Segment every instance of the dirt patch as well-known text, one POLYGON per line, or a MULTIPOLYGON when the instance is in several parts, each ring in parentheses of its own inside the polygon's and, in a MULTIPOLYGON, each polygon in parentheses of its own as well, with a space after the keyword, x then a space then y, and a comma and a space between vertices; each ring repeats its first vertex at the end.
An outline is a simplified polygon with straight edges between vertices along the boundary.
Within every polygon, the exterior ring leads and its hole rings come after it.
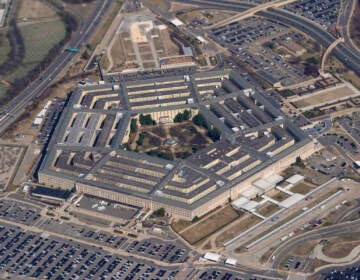
POLYGON ((226 206, 225 208, 220 210, 209 216, 195 225, 190 227, 181 233, 182 237, 186 240, 191 244, 194 244, 200 241, 222 228, 233 221, 240 216, 238 214, 231 206, 226 206))
POLYGON ((285 200, 286 199, 290 197, 291 196, 281 191, 275 190, 276 189, 272 190, 268 193, 266 195, 271 198, 275 200, 280 202, 285 200))
POLYGON ((256 209, 256 212, 261 215, 267 217, 271 216, 271 215, 280 210, 280 207, 270 202, 267 202, 263 204, 258 208, 260 209, 256 209))
POLYGON ((308 184, 303 182, 304 183, 300 183, 296 185, 289 190, 292 192, 297 193, 305 195, 314 189, 313 187, 308 184))
POLYGON ((55 10, 52 9, 49 5, 42 1, 38 0, 22 0, 21 6, 19 10, 19 13, 18 18, 19 18, 21 22, 40 21, 46 19, 56 18, 58 17, 55 10))
POLYGON ((302 257, 306 257, 310 254, 311 254, 314 248, 318 243, 318 241, 307 241, 309 242, 302 243, 301 246, 296 247, 291 253, 291 255, 294 255, 302 257))
POLYGON ((218 247, 222 246, 224 242, 230 240, 236 236, 250 228, 261 221, 261 219, 251 214, 246 213, 241 219, 238 219, 235 224, 223 233, 218 236, 215 241, 216 242, 216 246, 218 247))
POLYGON ((116 71, 124 66, 125 60, 125 55, 122 48, 121 41, 119 37, 116 37, 111 49, 111 56, 113 60, 113 70, 116 71))
POLYGON ((198 8, 198 6, 190 4, 185 4, 176 2, 172 2, 171 5, 170 12, 175 12, 187 10, 195 8, 198 8))
POLYGON ((193 223, 190 221, 183 220, 179 220, 175 222, 171 225, 171 226, 174 231, 176 232, 180 232, 191 225, 193 223))
POLYGON ((0 146, 0 189, 7 186, 11 177, 13 174, 16 164, 19 159, 19 158, 22 153, 23 149, 22 147, 12 146, 0 146))
POLYGON ((350 235, 346 237, 336 238, 328 240, 328 242, 324 245, 323 249, 323 253, 327 256, 334 258, 343 258, 349 255, 352 250, 359 245, 360 245, 360 235, 359 235, 353 234, 355 235, 350 235))

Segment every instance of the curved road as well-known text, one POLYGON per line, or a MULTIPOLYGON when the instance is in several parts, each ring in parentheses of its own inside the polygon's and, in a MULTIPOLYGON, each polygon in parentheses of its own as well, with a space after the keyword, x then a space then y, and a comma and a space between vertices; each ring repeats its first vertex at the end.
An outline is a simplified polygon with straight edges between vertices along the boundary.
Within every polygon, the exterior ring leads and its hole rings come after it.
MULTIPOLYGON (((52 82, 66 67, 76 55, 76 53, 66 52, 62 52, 51 64, 38 79, 34 81, 22 92, 10 101, 0 112, 0 135, 2 135, 6 130, 25 110, 35 99, 39 97, 52 82)), ((98 0, 92 14, 86 22, 81 20, 81 24, 78 30, 76 31, 68 45, 69 46, 80 49, 87 41, 96 30, 103 17, 105 16, 111 5, 114 0, 104 0, 99 2, 98 0)))
POLYGON ((285 257, 295 248, 308 241, 313 240, 324 239, 332 237, 340 236, 345 234, 354 233, 360 233, 360 228, 359 230, 360 223, 360 219, 355 221, 349 222, 332 226, 321 228, 318 230, 313 231, 303 234, 288 241, 283 244, 277 249, 276 249, 272 255, 269 259, 271 259, 271 265, 273 269, 279 268, 279 266, 285 257))
POLYGON ((342 37, 343 37, 347 46, 351 47, 355 52, 359 52, 359 48, 358 47, 354 45, 353 41, 351 39, 351 34, 349 34, 349 27, 353 14, 353 8, 355 8, 356 0, 349 0, 347 1, 342 1, 341 10, 341 12, 338 19, 338 24, 341 30, 342 37))

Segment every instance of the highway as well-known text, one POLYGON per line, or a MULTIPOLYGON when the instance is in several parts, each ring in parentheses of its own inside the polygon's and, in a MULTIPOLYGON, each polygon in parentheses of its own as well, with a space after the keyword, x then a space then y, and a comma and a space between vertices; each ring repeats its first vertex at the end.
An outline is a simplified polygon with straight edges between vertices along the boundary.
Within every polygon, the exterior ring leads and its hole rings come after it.
MULTIPOLYGON (((62 52, 43 73, 43 74, 34 81, 23 91, 3 107, 0 112, 0 135, 2 135, 6 130, 25 110, 30 104, 44 92, 58 75, 62 72, 77 54, 69 52, 62 52)), ((96 31, 98 26, 102 19, 106 14, 114 0, 105 0, 103 1, 98 1, 89 19, 85 21, 81 20, 79 28, 73 35, 68 45, 69 46, 80 49, 88 40, 92 34, 96 31)))
POLYGON ((275 269, 279 268, 280 264, 289 253, 295 248, 300 246, 304 243, 308 241, 321 239, 325 239, 333 237, 340 236, 346 234, 350 234, 354 233, 355 234, 359 233, 360 219, 355 221, 349 222, 335 225, 321 228, 317 230, 314 230, 291 239, 283 244, 274 251, 272 255, 269 259, 271 263, 271 267, 275 269))
MULTIPOLYGON (((266 11, 261 11, 255 14, 271 20, 277 21, 285 25, 293 27, 305 33, 321 44, 326 48, 332 44, 337 39, 330 34, 319 25, 306 18, 282 9, 274 8, 270 8, 266 11)), ((243 12, 244 10, 253 8, 254 4, 241 3, 229 0, 220 2, 216 0, 183 0, 180 2, 184 3, 196 5, 208 8, 228 10, 243 12)), ((360 76, 360 53, 352 48, 343 43, 334 48, 333 53, 338 59, 360 76)), ((345 13, 349 13, 347 8, 345 13)))

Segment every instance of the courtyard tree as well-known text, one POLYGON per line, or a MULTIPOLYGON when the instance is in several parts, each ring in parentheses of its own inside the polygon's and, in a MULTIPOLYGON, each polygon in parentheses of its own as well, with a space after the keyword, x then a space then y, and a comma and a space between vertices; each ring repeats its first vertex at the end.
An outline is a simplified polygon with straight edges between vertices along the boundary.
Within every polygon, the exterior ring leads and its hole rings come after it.
POLYGON ((130 132, 132 133, 136 133, 138 130, 137 119, 133 118, 132 120, 131 118, 130 128, 130 132))
POLYGON ((156 125, 156 121, 152 119, 152 118, 150 114, 145 115, 141 114, 139 117, 139 121, 141 125, 156 125))

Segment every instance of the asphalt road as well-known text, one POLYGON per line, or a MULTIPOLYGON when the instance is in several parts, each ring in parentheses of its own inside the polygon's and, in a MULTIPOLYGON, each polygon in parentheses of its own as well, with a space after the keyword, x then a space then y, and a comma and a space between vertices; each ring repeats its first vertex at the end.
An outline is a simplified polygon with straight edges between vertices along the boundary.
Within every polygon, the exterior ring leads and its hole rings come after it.
POLYGON ((352 39, 351 41, 350 37, 350 34, 346 31, 348 31, 347 27, 350 23, 351 19, 352 8, 355 3, 355 0, 347 0, 349 1, 344 1, 342 2, 340 14, 338 20, 338 24, 340 27, 342 32, 341 32, 347 46, 351 47, 355 52, 359 50, 353 45, 352 39))
MULTIPOLYGON (((6 130, 25 110, 27 106, 31 105, 32 102, 41 95, 44 91, 52 82, 66 67, 77 54, 64 51, 59 55, 43 73, 40 77, 33 82, 22 92, 3 107, 0 112, 0 135, 2 135, 6 130)), ((80 49, 87 41, 96 30, 103 17, 105 16, 111 5, 114 0, 105 0, 103 1, 97 1, 96 7, 94 8, 92 16, 86 21, 81 20, 79 28, 73 36, 71 40, 68 44, 68 46, 80 49)))
MULTIPOLYGON (((317 24, 299 15, 281 9, 271 8, 269 10, 256 13, 258 15, 273 20, 275 20, 286 25, 291 26, 300 30, 307 34, 326 48, 337 39, 317 24)), ((341 61, 359 75, 360 75, 360 55, 357 51, 343 43, 341 43, 333 50, 333 54, 341 61)), ((215 9, 226 9, 241 12, 254 6, 253 5, 241 3, 233 1, 204 0, 183 0, 180 2, 185 3, 192 4, 215 9)), ((346 9, 346 10, 348 14, 348 9, 346 9)))
POLYGON ((304 243, 308 241, 320 239, 326 239, 332 237, 340 236, 346 234, 359 232, 360 220, 356 220, 356 221, 345 223, 327 227, 321 228, 317 230, 312 231, 289 240, 282 245, 273 253, 272 257, 273 259, 271 264, 274 269, 278 268, 285 257, 295 248, 300 246, 304 243))
MULTIPOLYGON (((269 279, 286 279, 287 277, 283 274, 281 274, 274 270, 268 270, 270 269, 262 270, 258 270, 237 264, 237 265, 233 267, 221 265, 213 264, 215 265, 209 265, 203 266, 202 265, 201 270, 225 270, 229 272, 238 273, 242 274, 247 277, 249 277, 249 275, 252 279, 255 277, 266 280, 269 279)), ((199 269, 198 265, 197 267, 194 267, 194 269, 199 269)))

